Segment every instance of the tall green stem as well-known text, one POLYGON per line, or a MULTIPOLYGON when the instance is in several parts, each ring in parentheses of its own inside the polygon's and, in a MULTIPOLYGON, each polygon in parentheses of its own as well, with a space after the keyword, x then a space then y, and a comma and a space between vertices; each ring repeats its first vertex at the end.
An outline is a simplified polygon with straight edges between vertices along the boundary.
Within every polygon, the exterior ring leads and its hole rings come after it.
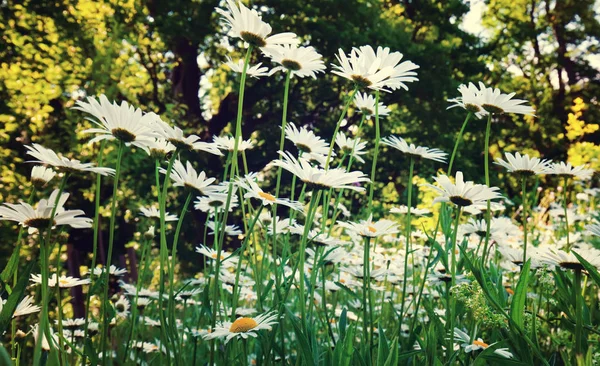
POLYGON ((469 121, 473 114, 472 112, 468 112, 468 113, 456 138, 455 144, 453 150, 450 160, 448 168, 448 172, 447 174, 449 177, 452 173, 452 171, 454 160, 456 156, 458 148, 462 139, 462 137, 469 121))
MULTIPOLYGON (((491 126, 492 113, 489 113, 486 128, 485 138, 484 155, 484 163, 485 183, 487 187, 490 187, 489 166, 489 145, 491 126)), ((491 201, 487 199, 487 208, 485 213, 486 229, 485 242, 482 257, 484 261, 487 256, 489 247, 490 232, 491 212, 491 201)))
POLYGON ((371 358, 370 351, 371 347, 371 342, 369 341, 372 335, 372 324, 370 324, 369 309, 370 309, 369 304, 370 280, 370 237, 364 237, 363 264, 363 301, 362 305, 363 309, 363 334, 364 340, 368 345, 366 348, 367 351, 365 355, 369 360, 371 358))
POLYGON ((564 212, 565 228, 567 244, 567 250, 571 250, 570 241, 569 229, 568 212, 568 177, 564 177, 563 180, 563 206, 564 212))
MULTIPOLYGON (((451 254, 451 282, 450 291, 456 284, 456 246, 457 236, 459 225, 461 213, 461 208, 460 205, 457 209, 453 234, 452 233, 451 254)), ((450 309, 449 316, 446 320, 449 325, 448 331, 453 333, 454 325, 456 303, 455 298, 450 292, 447 294, 450 301, 450 309)), ((454 343, 452 338, 451 343, 453 347, 454 343)))
POLYGON ((374 151, 371 173, 370 180, 371 180, 370 185, 368 205, 368 211, 371 215, 373 211, 372 203, 374 192, 376 171, 378 154, 379 153, 380 135, 379 114, 378 110, 379 102, 379 92, 377 89, 376 93, 375 110, 375 123, 376 133, 374 151))
POLYGON ((409 177, 407 189, 407 211, 405 232, 406 240, 405 247, 404 264, 404 268, 403 285, 399 325, 399 337, 400 335, 401 329, 404 318, 404 310, 406 297, 406 293, 408 278, 408 257, 410 252, 411 240, 411 216, 412 194, 412 184, 414 168, 414 159, 411 155, 409 166, 409 177))
POLYGON ((527 194, 526 187, 526 179, 524 175, 522 178, 522 197, 523 211, 522 215, 523 215, 522 221, 524 234, 523 253, 523 257, 522 261, 524 265, 527 260, 527 248, 528 230, 527 226, 528 210, 527 194))
POLYGON ((102 364, 106 365, 108 354, 107 341, 109 320, 107 314, 107 308, 109 304, 108 294, 109 284, 109 270, 111 263, 114 241, 116 217, 118 187, 121 169, 122 158, 125 148, 124 142, 119 141, 115 174, 113 184, 113 189, 111 205, 111 214, 109 226, 109 241, 105 267, 103 273, 104 292, 103 293, 101 310, 102 328, 101 346, 103 351, 102 354, 102 364))
POLYGON ((327 170, 329 166, 333 150, 335 143, 335 137, 346 114, 350 104, 354 99, 355 94, 357 93, 358 89, 356 86, 351 93, 346 101, 341 114, 336 124, 333 135, 330 145, 326 161, 324 168, 327 170))
POLYGON ((576 342, 575 343, 575 357, 583 355, 583 324, 582 293, 581 288, 582 272, 581 268, 576 268, 575 271, 574 285, 575 299, 575 305, 576 307, 575 312, 576 316, 575 333, 576 342))

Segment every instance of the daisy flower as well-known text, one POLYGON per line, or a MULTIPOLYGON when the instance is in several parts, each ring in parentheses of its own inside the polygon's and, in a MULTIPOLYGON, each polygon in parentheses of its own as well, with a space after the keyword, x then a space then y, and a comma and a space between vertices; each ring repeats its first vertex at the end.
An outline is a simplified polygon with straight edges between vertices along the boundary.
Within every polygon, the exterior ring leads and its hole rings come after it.
POLYGON ((587 232, 588 233, 595 236, 600 236, 600 224, 598 223, 594 223, 587 225, 585 228, 587 232))
POLYGON ((126 319, 128 317, 130 308, 130 303, 128 299, 124 296, 122 294, 117 301, 113 304, 115 311, 115 315, 120 318, 122 319, 126 319))
MULTIPOLYGON (((219 255, 216 251, 201 244, 201 245, 195 248, 196 252, 201 254, 205 256, 210 259, 215 260, 219 257, 219 255)), ((223 251, 221 251, 220 257, 220 261, 230 260, 228 261, 233 262, 237 263, 238 262, 238 258, 234 256, 230 253, 223 251)))
MULTIPOLYGON (((141 214, 149 218, 155 218, 159 219, 160 217, 160 212, 158 208, 153 206, 149 206, 151 207, 140 207, 139 209, 141 214)), ((169 222, 170 221, 177 221, 178 219, 177 215, 173 215, 168 213, 169 212, 165 212, 165 221, 169 222)))
POLYGON ((394 148, 414 158, 422 158, 431 160, 439 162, 445 162, 447 154, 439 149, 434 148, 430 148, 419 146, 412 144, 408 144, 403 138, 395 136, 390 136, 382 139, 381 142, 383 144, 394 148))
POLYGON ((168 154, 173 152, 177 149, 173 144, 162 138, 157 138, 153 140, 147 142, 148 147, 148 151, 147 151, 152 158, 161 160, 165 159, 168 154))
POLYGON ((285 206, 298 211, 304 210, 302 204, 296 201, 291 201, 288 199, 282 198, 278 198, 270 194, 263 191, 258 185, 253 178, 249 176, 245 176, 244 178, 238 178, 236 184, 247 192, 244 196, 244 198, 254 198, 260 200, 264 206, 269 206, 273 204, 285 206))
MULTIPOLYGON (((175 160, 170 175, 171 180, 174 182, 173 186, 175 187, 179 186, 197 190, 202 196, 215 191, 215 187, 211 185, 217 180, 214 178, 207 178, 204 171, 197 173, 190 162, 187 160, 185 167, 180 160, 175 160)), ((160 167, 159 171, 163 174, 166 174, 166 169, 160 167)))
POLYGON ((528 154, 522 155, 518 152, 514 155, 509 153, 505 153, 506 161, 498 158, 495 163, 505 168, 510 172, 516 173, 520 175, 527 176, 546 174, 549 170, 549 166, 550 162, 547 160, 542 160, 538 158, 530 158, 528 154))
POLYGON ((480 82, 481 90, 477 88, 477 86, 472 83, 469 83, 468 86, 463 84, 459 85, 458 90, 462 96, 456 98, 450 99, 447 101, 453 104, 446 109, 449 109, 459 107, 463 108, 468 111, 474 113, 478 117, 482 117, 485 113, 482 107, 482 101, 481 97, 482 91, 486 87, 480 82))
MULTIPOLYGON (((226 235, 231 236, 238 236, 242 234, 243 233, 237 225, 226 225, 225 229, 224 230, 226 235)), ((209 221, 206 225, 210 230, 209 235, 214 235, 215 230, 216 226, 214 221, 209 221)), ((223 230, 223 226, 221 223, 219 226, 219 231, 223 230)))
POLYGON ((347 137, 344 133, 340 131, 336 136, 335 141, 336 144, 344 154, 349 154, 357 161, 361 163, 365 162, 361 155, 365 155, 367 152, 365 151, 366 147, 366 142, 362 142, 360 138, 354 138, 347 137))
POLYGON ((33 166, 31 173, 31 181, 32 185, 38 189, 44 188, 50 180, 51 180, 56 176, 56 172, 49 168, 42 166, 33 166))
MULTIPOLYGON (((220 149, 224 151, 233 152, 235 145, 235 138, 232 136, 225 136, 221 137, 215 136, 213 138, 213 143, 220 149)), ((240 137, 238 141, 238 152, 240 152, 254 148, 254 144, 253 144, 252 140, 248 139, 249 140, 244 140, 240 137)))
POLYGON ((235 0, 227 0, 226 9, 216 8, 215 10, 222 16, 222 20, 229 28, 229 36, 235 38, 239 38, 251 45, 264 49, 277 45, 299 44, 296 34, 289 32, 271 35, 272 29, 270 25, 263 21, 261 17, 255 9, 250 10, 240 1, 236 4, 235 0))
POLYGON ((185 136, 182 130, 175 126, 171 126, 159 118, 153 120, 153 126, 158 136, 159 137, 169 142, 177 148, 181 150, 195 150, 204 151, 216 155, 221 156, 223 155, 214 144, 201 141, 197 135, 193 135, 185 136))
MULTIPOLYGON (((466 353, 475 351, 484 350, 496 344, 494 343, 490 345, 486 343, 480 338, 472 341, 468 334, 458 328, 454 328, 454 341, 461 344, 466 353)), ((514 358, 513 354, 510 352, 508 348, 499 348, 494 350, 494 353, 500 356, 507 358, 514 358)))
MULTIPOLYGON (((267 67, 261 67, 263 63, 259 63, 255 65, 248 64, 246 70, 246 74, 257 79, 263 76, 270 75, 267 67)), ((244 59, 239 59, 236 63, 227 55, 227 59, 228 61, 224 64, 227 66, 234 72, 239 73, 243 73, 244 67, 244 59)))
POLYGON ((159 117, 153 113, 148 113, 144 114, 139 108, 136 109, 124 101, 119 106, 116 102, 110 103, 105 95, 101 95, 98 102, 94 97, 88 97, 86 102, 78 101, 73 109, 85 112, 95 117, 95 119, 87 118, 99 127, 84 130, 83 133, 87 133, 98 134, 88 143, 92 143, 103 140, 120 140, 128 146, 133 145, 148 150, 147 143, 154 141, 155 133, 151 126, 151 121, 159 117))
POLYGON ((271 212, 267 211, 263 211, 260 215, 257 224, 266 229, 269 235, 273 235, 273 225, 275 225, 275 232, 279 234, 282 233, 289 233, 292 226, 296 224, 296 220, 287 218, 288 217, 281 218, 278 216, 276 216, 273 224, 273 220, 271 212))
POLYGON ((336 57, 340 65, 333 65, 333 73, 340 76, 353 81, 358 88, 369 88, 375 90, 389 91, 387 88, 394 90, 401 88, 409 90, 405 83, 410 82, 417 81, 415 69, 419 68, 419 66, 409 61, 400 62, 403 57, 402 53, 396 52, 390 53, 390 49, 386 48, 378 47, 376 52, 371 46, 363 46, 359 48, 353 48, 350 54, 346 55, 342 49, 339 49, 336 57))
POLYGON ((257 338, 257 332, 261 330, 271 330, 273 325, 277 324, 277 314, 273 313, 265 313, 252 318, 250 317, 242 317, 237 319, 233 322, 224 322, 219 324, 209 333, 203 336, 204 340, 209 340, 219 338, 225 338, 225 343, 227 343, 234 338, 241 338, 246 339, 249 337, 257 338))
POLYGON ((110 168, 96 167, 91 163, 81 163, 79 160, 67 158, 58 154, 52 150, 35 143, 30 146, 24 146, 28 150, 27 154, 37 159, 29 162, 31 162, 49 165, 60 171, 67 172, 73 172, 78 171, 98 173, 105 176, 110 175, 114 175, 115 171, 110 168))
POLYGON ((92 220, 88 218, 79 216, 85 213, 81 210, 65 210, 63 207, 70 194, 64 192, 58 199, 58 190, 54 190, 48 200, 44 199, 40 200, 34 209, 29 203, 21 202, 18 204, 4 203, 4 207, 0 207, 0 221, 5 220, 14 221, 25 227, 36 229, 46 229, 51 223, 52 226, 67 225, 77 229, 92 228, 92 220), (56 208, 53 207, 55 202, 57 202, 56 208), (55 217, 51 217, 54 208, 54 216, 55 217))
POLYGON ((329 150, 329 144, 323 139, 315 135, 313 131, 309 131, 306 127, 301 127, 299 130, 294 123, 291 122, 286 125, 285 132, 285 137, 289 140, 304 154, 312 154, 327 155, 329 150))
MULTIPOLYGON (((80 279, 69 276, 59 276, 58 283, 60 288, 69 288, 89 284, 91 280, 87 279, 80 279)), ((48 287, 56 287, 57 278, 56 273, 53 273, 48 280, 48 287)), ((41 284, 42 280, 41 275, 37 274, 31 274, 30 280, 35 284, 41 284)))
MULTIPOLYGON (((13 314, 12 313, 12 318, 15 318, 21 316, 32 314, 40 311, 40 307, 34 304, 34 297, 29 295, 23 298, 17 306, 13 314)), ((7 300, 0 300, 0 312, 1 312, 7 300)))
POLYGON ((271 47, 266 54, 274 62, 280 65, 272 69, 269 74, 271 75, 278 71, 290 72, 292 76, 297 76, 303 78, 309 76, 316 79, 316 73, 323 72, 326 68, 321 55, 312 47, 297 47, 293 45, 284 45, 271 47))
MULTIPOLYGON (((52 328, 53 327, 49 327, 51 341, 52 343, 52 348, 56 348, 57 347, 59 343, 58 338, 58 334, 56 334, 52 328)), ((42 349, 46 351, 50 351, 51 348, 46 335, 45 332, 42 332, 42 349)), ((36 344, 39 340, 39 324, 36 324, 31 326, 33 337, 36 344)))
POLYGON ((482 109, 491 114, 505 114, 509 113, 520 114, 531 116, 535 116, 535 111, 531 106, 526 105, 527 101, 518 99, 512 99, 516 93, 505 94, 496 88, 488 88, 481 82, 479 83, 480 89, 480 100, 482 109))
POLYGON ((572 167, 571 163, 558 162, 556 163, 552 163, 549 168, 548 174, 556 175, 560 177, 577 179, 584 180, 590 180, 594 173, 594 169, 588 169, 585 165, 573 166, 572 167))
POLYGON ((338 221, 338 225, 356 233, 361 236, 366 237, 376 237, 398 233, 399 231, 398 225, 394 222, 390 220, 384 219, 373 222, 371 214, 367 220, 362 220, 359 222, 342 222, 338 221))
MULTIPOLYGON (((123 268, 119 268, 114 265, 111 264, 109 268, 109 275, 116 276, 122 276, 127 273, 127 270, 123 268)), ((92 276, 98 276, 102 275, 105 271, 105 268, 101 267, 95 267, 91 272, 92 276)), ((87 272, 86 275, 90 273, 90 272, 87 272)))
MULTIPOLYGON (((209 212, 212 216, 217 209, 224 210, 227 203, 228 197, 228 193, 208 192, 207 196, 198 197, 195 202, 194 209, 204 212, 209 212)), ((236 193, 232 193, 231 198, 230 196, 229 212, 233 211, 234 208, 238 206, 238 197, 236 193)))
MULTIPOLYGON (((354 101, 355 107, 362 113, 367 117, 376 115, 376 98, 373 96, 366 93, 357 92, 354 101)), ((380 102, 377 109, 377 113, 380 117, 388 115, 391 111, 381 102, 380 102)))
MULTIPOLYGON (((416 216, 423 216, 427 215, 431 213, 431 211, 427 209, 423 209, 415 207, 411 207, 411 215, 416 216)), ((397 214, 407 214, 408 212, 408 208, 405 204, 400 206, 390 208, 390 213, 397 214)))
MULTIPOLYGON (((77 328, 85 324, 85 318, 71 318, 67 319, 62 319, 62 326, 66 328, 71 329, 77 328)), ((55 323, 58 324, 58 320, 55 320, 55 323)))
MULTIPOLYGON (((562 250, 550 249, 541 249, 539 252, 541 262, 566 269, 577 270, 584 270, 583 266, 577 257, 572 252, 567 252, 562 250)), ((595 249, 579 249, 576 253, 596 268, 600 268, 600 251, 595 249)))
POLYGON ((496 187, 491 188, 481 184, 476 184, 471 181, 464 182, 462 172, 458 171, 456 175, 455 183, 452 183, 449 177, 445 175, 433 178, 442 188, 429 184, 424 185, 437 191, 440 195, 434 199, 433 203, 442 202, 450 202, 461 207, 474 206, 478 208, 482 208, 487 206, 487 201, 489 200, 501 198, 501 195, 496 191, 500 190, 496 187))
POLYGON ((326 170, 316 167, 311 166, 308 160, 301 158, 298 160, 290 154, 286 152, 279 152, 283 158, 272 161, 268 166, 274 166, 281 167, 286 170, 295 175, 310 187, 314 189, 328 189, 332 188, 343 189, 348 189, 360 192, 365 191, 364 187, 357 186, 358 183, 365 182, 370 182, 370 179, 363 173, 359 171, 347 172, 343 169, 339 168, 326 170))

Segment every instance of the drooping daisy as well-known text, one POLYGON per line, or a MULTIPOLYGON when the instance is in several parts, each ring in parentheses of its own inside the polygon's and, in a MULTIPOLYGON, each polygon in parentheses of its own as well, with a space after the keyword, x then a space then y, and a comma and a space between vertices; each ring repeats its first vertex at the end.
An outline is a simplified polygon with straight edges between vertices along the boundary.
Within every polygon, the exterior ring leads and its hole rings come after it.
MULTIPOLYGON (((60 288, 69 288, 89 284, 91 280, 87 279, 79 279, 74 277, 68 276, 59 276, 58 283, 60 288)), ((30 280, 35 284, 41 284, 42 280, 41 275, 37 274, 31 274, 30 280)), ((48 280, 48 287, 55 287, 57 279, 56 273, 53 273, 48 280)))
POLYGON ((595 236, 600 236, 600 224, 598 223, 593 223, 588 225, 584 228, 586 229, 587 233, 591 234, 595 236))
MULTIPOLYGON (((226 225, 224 229, 222 224, 219 224, 219 231, 220 231, 224 230, 226 235, 231 236, 238 236, 242 234, 243 233, 237 225, 226 225)), ((214 221, 209 221, 206 225, 210 230, 209 235, 214 235, 215 229, 216 231, 216 226, 214 221)))
POLYGON ((582 180, 590 180, 594 173, 594 169, 590 169, 585 166, 587 165, 572 166, 571 163, 557 162, 551 164, 549 168, 548 174, 555 175, 565 178, 570 178, 582 180))
POLYGON ((261 189, 253 178, 249 176, 245 176, 244 178, 238 178, 236 184, 247 192, 244 194, 244 198, 254 198, 260 200, 264 206, 269 206, 273 204, 285 206, 298 211, 304 210, 302 204, 296 201, 291 201, 288 199, 282 198, 278 198, 270 194, 265 192, 261 189))
MULTIPOLYGON (((216 210, 223 211, 227 205, 228 195, 227 193, 209 192, 206 196, 198 197, 194 205, 195 209, 203 212, 207 212, 213 216, 216 210)), ((233 191, 229 200, 229 212, 233 211, 234 208, 238 206, 238 195, 233 191)))
POLYGON ((67 172, 71 172, 80 171, 97 173, 105 176, 110 175, 114 175, 115 171, 110 168, 96 167, 91 163, 81 163, 79 160, 67 158, 58 154, 52 150, 35 143, 30 146, 24 146, 28 150, 27 154, 37 159, 29 162, 31 162, 49 165, 60 171, 67 172))
POLYGON ((328 189, 332 188, 341 189, 348 189, 360 192, 365 191, 364 187, 357 186, 358 183, 367 182, 371 180, 363 173, 359 171, 346 172, 345 170, 339 168, 326 170, 316 167, 311 166, 308 160, 302 158, 297 159, 287 152, 278 152, 282 155, 282 159, 278 159, 271 162, 268 166, 276 166, 281 167, 286 170, 295 175, 310 187, 314 189, 328 189))
POLYGON ((161 138, 157 138, 147 143, 148 147, 148 152, 151 157, 160 161, 165 159, 168 154, 173 152, 177 149, 175 146, 165 139, 161 138))
POLYGON ((363 46, 359 48, 353 48, 350 54, 346 55, 342 49, 339 49, 336 57, 340 65, 333 65, 333 73, 353 81, 358 88, 369 88, 375 90, 390 91, 387 89, 395 90, 399 88, 408 89, 405 83, 410 82, 417 81, 415 69, 419 68, 419 66, 409 61, 400 62, 403 56, 400 52, 390 52, 390 48, 386 48, 378 47, 376 52, 371 46, 363 46))
POLYGON ((485 85, 481 84, 482 90, 478 89, 477 86, 472 83, 469 83, 468 86, 463 84, 459 85, 458 90, 461 94, 461 96, 456 98, 450 99, 447 101, 453 104, 446 109, 450 109, 455 107, 459 107, 463 108, 468 111, 474 113, 478 118, 487 113, 483 109, 481 104, 482 104, 481 94, 483 89, 485 89, 485 85))
MULTIPOLYGON (((269 75, 269 71, 267 67, 261 67, 263 63, 259 63, 255 65, 248 65, 246 69, 246 74, 257 79, 263 76, 269 75)), ((227 66, 234 72, 239 73, 243 73, 244 67, 244 59, 239 59, 236 63, 227 55, 227 59, 228 61, 224 64, 227 66)))
POLYGON ((504 167, 510 172, 516 173, 523 176, 539 175, 548 173, 550 161, 546 160, 542 160, 534 157, 530 158, 528 154, 522 155, 518 152, 515 154, 505 153, 506 161, 498 158, 495 163, 504 167))
POLYGON ((360 138, 352 138, 348 137, 342 132, 338 132, 335 139, 336 144, 344 154, 350 154, 357 161, 361 163, 365 162, 361 155, 365 155, 367 152, 365 151, 366 147, 366 142, 362 142, 360 138))
MULTIPOLYGON (((85 324, 85 318, 70 318, 68 319, 62 319, 62 326, 65 328, 70 329, 74 329, 79 327, 85 324)), ((55 323, 58 324, 58 320, 56 320, 55 323)))
MULTIPOLYGON (((58 334, 56 334, 52 328, 53 327, 49 327, 50 335, 50 341, 53 345, 50 345, 45 332, 41 332, 42 334, 42 349, 46 351, 50 351, 51 347, 53 348, 57 348, 59 343, 58 338, 58 334)), ((39 340, 39 324, 31 325, 31 331, 36 344, 39 340)))
MULTIPOLYGON (((203 196, 215 191, 215 187, 211 185, 217 180, 214 178, 207 178, 204 171, 197 173, 191 163, 188 160, 185 165, 179 160, 175 160, 170 175, 170 179, 174 182, 173 187, 186 187, 197 191, 203 196)), ((166 169, 160 167, 159 171, 164 174, 166 174, 166 169)))
POLYGON ((292 76, 305 77, 309 76, 316 79, 316 73, 323 72, 326 68, 321 55, 312 47, 297 47, 293 45, 273 46, 266 53, 272 60, 274 62, 280 65, 271 70, 270 75, 271 75, 278 71, 290 72, 292 76))
POLYGON ((408 144, 403 138, 395 136, 390 136, 382 139, 381 142, 383 144, 394 148, 414 158, 422 158, 431 160, 439 162, 445 162, 447 154, 439 149, 434 148, 430 148, 419 146, 412 144, 408 144))
POLYGON ((4 207, 0 207, 0 221, 5 220, 14 221, 25 227, 41 230, 46 229, 51 223, 52 226, 67 225, 79 229, 92 227, 92 220, 88 218, 79 216, 85 213, 81 210, 65 210, 63 207, 70 194, 63 192, 58 200, 58 190, 54 190, 48 200, 44 199, 40 200, 35 208, 23 201, 18 204, 4 203, 4 207), (58 202, 55 209, 54 208, 54 202, 58 202), (53 209, 54 209, 54 217, 51 217, 53 209))
POLYGON ((290 232, 290 227, 296 224, 296 220, 287 218, 281 218, 277 215, 273 221, 271 212, 262 210, 263 211, 259 217, 257 224, 266 229, 269 235, 273 235, 273 226, 275 226, 275 231, 277 234, 286 233, 290 232))
POLYGON ((194 150, 203 151, 220 156, 224 155, 220 151, 214 144, 201 141, 197 135, 193 135, 185 136, 182 130, 175 126, 171 126, 159 118, 154 120, 153 121, 153 127, 159 137, 169 142, 177 148, 181 150, 194 150))
POLYGON ((442 188, 429 184, 424 185, 437 191, 440 195, 434 199, 433 203, 442 202, 450 202, 461 207, 474 206, 478 208, 482 208, 487 206, 487 200, 502 198, 496 186, 491 188, 481 184, 476 184, 471 181, 464 182, 462 172, 458 171, 456 175, 455 183, 452 183, 448 176, 443 175, 433 178, 442 188))
MULTIPOLYGON (((34 304, 34 300, 35 300, 33 296, 27 295, 20 302, 15 309, 11 317, 14 318, 38 312, 40 311, 40 307, 34 304)), ((0 313, 7 300, 0 300, 0 313)))
POLYGON ((33 186, 37 189, 41 189, 45 187, 49 181, 53 179, 56 176, 56 172, 50 168, 47 168, 43 166, 33 166, 31 173, 31 182, 33 186))
MULTIPOLYGON (((416 216, 423 216, 427 215, 431 213, 431 211, 427 209, 423 209, 415 207, 411 207, 411 215, 416 216)), ((408 208, 405 204, 400 206, 393 207, 390 209, 390 213, 397 214, 407 214, 408 212, 408 208)))
MULTIPOLYGON (((475 351, 484 350, 490 347, 495 345, 496 343, 490 345, 486 343, 480 338, 472 341, 468 334, 458 328, 454 328, 454 341, 460 343, 466 353, 475 351)), ((500 356, 507 358, 514 358, 513 354, 510 352, 508 348, 499 348, 494 350, 494 353, 500 356)))
POLYGON ((220 257, 220 261, 223 262, 227 261, 231 263, 237 264, 238 260, 238 257, 234 256, 230 253, 221 250, 220 256, 216 251, 201 244, 201 245, 195 248, 197 253, 199 253, 205 256, 210 259, 215 260, 220 257))
POLYGON ((512 99, 516 93, 505 94, 496 88, 488 88, 481 82, 479 83, 480 89, 480 100, 482 109, 491 114, 506 114, 510 113, 527 115, 531 116, 535 116, 535 111, 531 106, 526 105, 527 101, 519 99, 512 99))
MULTIPOLYGON (((552 248, 550 249, 540 249, 538 252, 541 258, 541 262, 566 269, 575 270, 584 270, 583 266, 577 257, 573 253, 573 251, 568 252, 552 248)), ((592 265, 597 268, 600 268, 600 251, 592 248, 586 250, 582 249, 575 250, 575 252, 592 265)))
POLYGON ((119 106, 116 102, 110 103, 107 97, 104 94, 99 96, 99 103, 94 97, 88 97, 86 102, 78 101, 73 109, 79 110, 92 115, 96 119, 87 118, 99 127, 84 130, 83 133, 87 133, 98 134, 88 143, 92 143, 103 140, 112 140, 116 139, 121 141, 127 145, 132 145, 148 150, 148 142, 153 142, 156 135, 151 126, 151 121, 158 117, 153 113, 148 113, 144 114, 139 108, 135 108, 124 101, 119 106))
POLYGON ((362 220, 359 222, 342 222, 338 221, 338 225, 356 233, 361 236, 366 237, 376 237, 398 233, 399 231, 398 225, 394 222, 390 220, 385 219, 379 220, 374 222, 371 214, 367 220, 362 220))
MULTIPOLYGON (((149 206, 151 207, 140 207, 139 209, 141 214, 149 218, 160 218, 160 212, 158 208, 153 206, 149 206)), ((173 221, 177 221, 178 219, 177 215, 173 215, 168 213, 169 212, 165 212, 165 220, 166 222, 173 221)))
MULTIPOLYGON (((213 139, 214 144, 220 149, 224 151, 233 152, 235 145, 235 138, 232 136, 225 136, 221 137, 217 136, 214 136, 213 139)), ((240 152, 254 148, 254 144, 253 144, 252 140, 248 139, 249 140, 244 140, 240 137, 238 141, 238 152, 240 152)))
POLYGON ((289 140, 304 154, 317 154, 327 156, 329 149, 329 144, 323 139, 315 135, 313 131, 310 131, 304 126, 298 129, 294 123, 290 121, 285 128, 285 137, 289 140))
MULTIPOLYGON (((127 270, 123 268, 119 268, 114 265, 111 264, 109 268, 109 275, 116 276, 122 276, 127 273, 127 270)), ((105 272, 105 268, 103 267, 95 267, 91 272, 92 276, 100 276, 105 272)), ((85 274, 90 274, 90 272, 88 272, 85 274)))
MULTIPOLYGON (((376 98, 370 94, 366 93, 357 92, 354 101, 355 107, 363 114, 368 117, 376 115, 376 98)), ((388 115, 391 111, 380 101, 377 108, 377 114, 381 117, 388 115)))
POLYGON ((246 339, 249 337, 257 338, 257 332, 261 330, 271 330, 273 325, 277 324, 277 313, 264 313, 253 318, 247 317, 242 317, 237 319, 233 322, 224 322, 217 325, 213 331, 203 336, 204 340, 209 340, 219 338, 225 338, 225 343, 228 343, 231 339, 239 337, 246 339))
POLYGON ((296 34, 289 32, 271 35, 272 29, 270 25, 263 21, 261 17, 255 9, 250 10, 240 1, 236 4, 235 0, 227 0, 226 9, 217 8, 215 9, 222 17, 223 22, 229 27, 229 36, 242 39, 249 44, 262 49, 268 49, 273 46, 278 45, 294 44, 299 44, 296 34))

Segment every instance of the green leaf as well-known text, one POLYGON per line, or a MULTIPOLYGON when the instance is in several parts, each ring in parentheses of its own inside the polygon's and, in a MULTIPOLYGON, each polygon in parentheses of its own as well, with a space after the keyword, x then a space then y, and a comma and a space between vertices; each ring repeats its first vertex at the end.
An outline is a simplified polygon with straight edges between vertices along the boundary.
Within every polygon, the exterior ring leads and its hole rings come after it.
POLYGON ((29 282, 29 278, 33 267, 36 263, 36 261, 32 259, 27 265, 24 270, 19 277, 18 281, 8 298, 0 313, 0 334, 4 334, 10 324, 15 310, 18 304, 22 299, 26 288, 29 282))
POLYGON ((528 282, 529 281, 531 260, 529 259, 524 265, 522 269, 514 295, 512 301, 510 309, 510 316, 517 325, 522 328, 524 327, 524 314, 525 306, 527 298, 528 282))
POLYGON ((340 339, 341 339, 345 338, 347 323, 347 309, 344 307, 342 310, 340 317, 339 324, 339 333, 340 339))
POLYGON ((339 339, 334 350, 333 365, 342 366, 349 366, 353 357, 354 351, 353 343, 356 326, 352 326, 348 328, 345 337, 339 339))
POLYGON ((595 267, 573 250, 572 252, 580 262, 589 274, 592 279, 593 279, 597 286, 600 286, 600 274, 595 267))
POLYGON ((379 336, 378 348, 377 363, 378 366, 383 366, 386 362, 387 361, 386 356, 389 355, 389 347, 387 339, 384 332, 382 324, 379 324, 378 328, 379 336))
POLYGON ((398 354, 399 350, 398 343, 398 339, 399 338, 395 337, 394 338, 391 345, 391 352, 389 352, 388 356, 384 364, 384 366, 393 366, 398 365, 398 354))
POLYGON ((6 266, 0 275, 0 280, 3 282, 8 282, 12 277, 18 267, 20 247, 18 244, 17 246, 14 250, 6 266))
POLYGON ((312 356, 312 351, 308 341, 299 324, 299 321, 295 315, 286 307, 286 312, 288 313, 288 317, 293 326, 299 345, 303 360, 303 365, 309 365, 316 366, 312 356))
POLYGON ((2 346, 0 346, 0 365, 7 365, 5 366, 13 365, 12 361, 6 349, 2 346))

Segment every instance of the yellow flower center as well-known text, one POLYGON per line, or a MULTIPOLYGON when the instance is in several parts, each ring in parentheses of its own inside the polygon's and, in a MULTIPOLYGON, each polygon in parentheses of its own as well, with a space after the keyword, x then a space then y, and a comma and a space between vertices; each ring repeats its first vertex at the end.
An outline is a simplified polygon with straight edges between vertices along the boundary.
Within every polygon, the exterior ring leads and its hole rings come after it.
POLYGON ((474 342, 473 340, 473 345, 476 345, 484 348, 488 348, 489 346, 489 345, 481 341, 477 340, 475 340, 474 342))
POLYGON ((276 200, 275 196, 272 195, 264 192, 259 192, 258 195, 262 198, 272 202, 275 202, 276 200))
POLYGON ((239 333, 246 332, 258 326, 258 324, 255 320, 251 318, 242 317, 237 319, 236 319, 232 324, 229 330, 231 332, 235 333, 239 333))
POLYGON ((369 232, 374 233, 378 232, 377 231, 377 229, 373 226, 368 226, 368 228, 369 232))
POLYGON ((59 286, 62 285, 68 285, 69 283, 69 281, 65 279, 59 279, 59 286))

